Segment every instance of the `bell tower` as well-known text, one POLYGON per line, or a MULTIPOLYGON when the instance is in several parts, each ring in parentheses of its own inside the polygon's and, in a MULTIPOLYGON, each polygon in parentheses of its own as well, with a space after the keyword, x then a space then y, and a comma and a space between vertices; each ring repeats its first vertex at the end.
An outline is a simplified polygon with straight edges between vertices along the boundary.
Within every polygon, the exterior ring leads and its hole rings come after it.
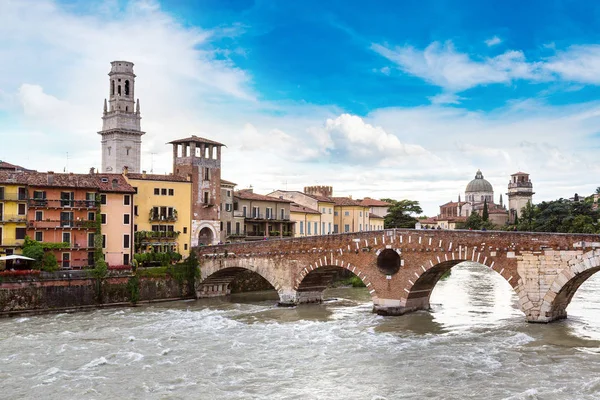
POLYGON ((533 193, 533 186, 528 174, 523 172, 519 172, 512 174, 508 186, 509 214, 509 222, 514 223, 515 219, 520 218, 522 209, 527 205, 527 203, 532 201, 533 193))
POLYGON ((140 130, 140 110, 139 99, 135 100, 134 92, 136 76, 133 72, 133 63, 126 61, 112 61, 109 76, 109 101, 104 100, 103 121, 102 131, 98 132, 102 137, 102 172, 113 173, 121 173, 126 166, 130 172, 139 173, 141 160, 141 136, 145 133, 140 130))

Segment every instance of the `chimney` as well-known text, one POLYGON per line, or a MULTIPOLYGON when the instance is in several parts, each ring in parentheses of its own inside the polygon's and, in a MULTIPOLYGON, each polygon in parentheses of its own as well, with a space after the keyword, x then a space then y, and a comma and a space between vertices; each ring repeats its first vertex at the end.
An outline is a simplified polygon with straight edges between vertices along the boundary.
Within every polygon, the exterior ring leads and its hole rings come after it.
POLYGON ((89 171, 90 176, 91 175, 95 174, 95 168, 93 167, 91 167, 89 171))
POLYGON ((112 182, 112 187, 113 189, 117 189, 118 185, 118 181, 117 179, 113 179, 112 182))
POLYGON ((123 169, 122 173, 124 174, 122 175, 127 175, 128 173, 128 166, 124 166, 123 169))
POLYGON ((142 173, 142 178, 144 178, 145 180, 146 176, 146 170, 143 170, 142 173))
POLYGON ((47 174, 47 182, 50 186, 51 185, 54 183, 54 172, 52 171, 48 171, 47 174))

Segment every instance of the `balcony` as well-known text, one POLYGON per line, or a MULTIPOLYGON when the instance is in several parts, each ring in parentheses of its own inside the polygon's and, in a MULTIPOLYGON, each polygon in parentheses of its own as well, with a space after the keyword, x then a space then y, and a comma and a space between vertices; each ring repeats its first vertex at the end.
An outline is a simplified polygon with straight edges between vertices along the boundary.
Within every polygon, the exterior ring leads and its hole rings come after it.
POLYGON ((157 239, 174 239, 179 236, 180 232, 172 231, 139 231, 135 233, 135 239, 143 242, 145 241, 157 239))
POLYGON ((0 214, 0 222, 6 223, 8 222, 23 223, 27 222, 27 216, 25 215, 4 215, 0 214))
POLYGON ((152 210, 151 210, 149 214, 149 221, 152 222, 158 222, 162 221, 167 222, 176 222, 178 219, 178 215, 177 210, 173 210, 172 214, 157 213, 152 210))
POLYGON ((29 199, 28 198, 26 194, 14 194, 12 193, 8 194, 0 193, 0 201, 26 201, 29 199))
POLYGON ((73 229, 96 230, 96 221, 80 220, 45 220, 41 221, 33 220, 28 221, 28 228, 35 229, 73 229))
POLYGON ((60 209, 64 208, 77 209, 96 209, 97 207, 95 200, 63 200, 41 199, 28 199, 28 206, 31 208, 51 208, 60 209))

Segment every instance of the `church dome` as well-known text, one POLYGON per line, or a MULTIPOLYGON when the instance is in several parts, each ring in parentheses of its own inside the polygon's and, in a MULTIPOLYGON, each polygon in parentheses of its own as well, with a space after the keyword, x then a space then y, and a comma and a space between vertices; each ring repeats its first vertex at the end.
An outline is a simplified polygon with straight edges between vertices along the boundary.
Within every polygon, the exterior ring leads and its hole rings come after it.
POLYGON ((476 174, 475 179, 468 183, 466 188, 465 193, 474 192, 493 192, 493 187, 488 181, 483 178, 482 172, 479 169, 476 174))

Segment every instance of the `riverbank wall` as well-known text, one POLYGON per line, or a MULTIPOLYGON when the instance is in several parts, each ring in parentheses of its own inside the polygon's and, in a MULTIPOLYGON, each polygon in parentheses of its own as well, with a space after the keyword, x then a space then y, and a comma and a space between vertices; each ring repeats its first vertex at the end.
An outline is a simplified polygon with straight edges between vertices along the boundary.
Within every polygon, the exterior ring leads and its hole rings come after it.
POLYGON ((65 272, 30 277, 4 277, 0 283, 0 316, 6 316, 30 313, 56 312, 112 306, 125 306, 138 303, 195 298, 195 292, 185 281, 177 280, 169 276, 161 277, 134 277, 130 274, 116 274, 102 278, 91 278, 87 273, 65 272))

